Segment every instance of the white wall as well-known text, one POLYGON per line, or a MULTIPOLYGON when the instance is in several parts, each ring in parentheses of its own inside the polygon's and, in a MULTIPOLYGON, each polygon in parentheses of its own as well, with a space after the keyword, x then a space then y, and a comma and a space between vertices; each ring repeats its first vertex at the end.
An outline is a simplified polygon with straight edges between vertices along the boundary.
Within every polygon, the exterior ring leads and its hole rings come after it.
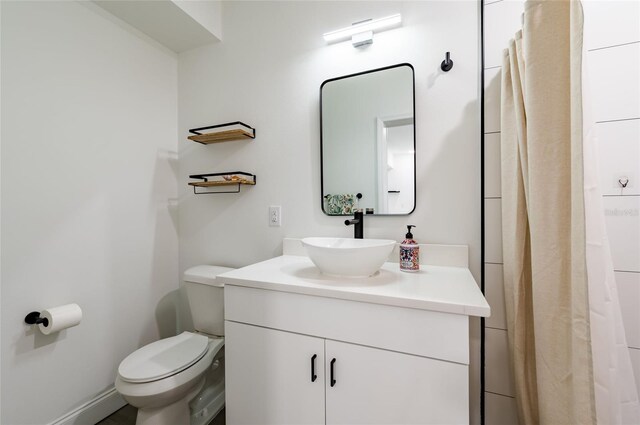
MULTIPOLYGON (((365 236, 403 240, 407 223, 418 225, 413 235, 423 243, 469 244, 472 271, 479 280, 480 260, 480 157, 478 87, 479 7, 477 1, 405 2, 304 2, 226 2, 223 6, 224 42, 183 53, 179 55, 179 172, 180 270, 201 263, 242 266, 281 254, 282 238, 331 235, 350 237, 354 229, 343 225, 344 217, 326 217, 321 210, 319 140, 319 87, 325 79, 409 61, 415 67, 416 85, 417 175, 417 206, 413 215, 400 217, 366 217, 365 236), (403 27, 374 35, 374 44, 364 49, 354 49, 349 41, 327 46, 321 34, 364 19, 385 16, 400 12, 403 16, 403 27), (194 195, 187 185, 189 174, 241 170, 257 174, 257 186, 242 188, 241 194, 194 195), (257 139, 205 146, 187 141, 188 129, 238 120, 257 127, 257 139), (268 205, 282 205, 283 227, 268 227, 268 205), (455 66, 450 73, 439 70, 446 51, 451 51, 455 66)), ((472 418, 479 420, 478 323, 472 323, 472 418)))
POLYGON ((637 387, 640 394, 640 76, 640 1, 619 1, 589 0, 584 2, 586 61, 590 78, 593 117, 596 122, 596 133, 600 149, 599 164, 605 217, 611 248, 624 325, 637 387), (627 188, 621 188, 617 180, 622 176, 629 177, 627 188), (612 67, 611 60, 616 60, 616 65, 612 67))
MULTIPOLYGON (((586 62, 591 79, 592 105, 600 146, 600 170, 606 217, 627 339, 638 385, 640 391, 640 122, 640 1, 622 1, 584 0, 586 62), (625 189, 620 188, 617 181, 622 174, 631 180, 625 189)), ((485 173, 486 243, 485 248, 486 292, 493 314, 486 322, 486 420, 488 425, 513 425, 517 422, 512 379, 509 372, 502 275, 500 168, 500 79, 501 51, 520 27, 524 1, 519 0, 484 1, 485 18, 485 173)))
POLYGON ((177 58, 91 7, 77 2, 2 2, 2 30, 1 237, 2 262, 1 313, 1 351, 2 424, 46 424, 112 387, 119 362, 137 347, 175 331, 170 295, 178 286, 176 214, 176 188, 177 58), (85 314, 80 326, 46 337, 22 323, 27 312, 77 301, 85 314), (157 324, 156 313, 162 320, 162 325, 157 324))

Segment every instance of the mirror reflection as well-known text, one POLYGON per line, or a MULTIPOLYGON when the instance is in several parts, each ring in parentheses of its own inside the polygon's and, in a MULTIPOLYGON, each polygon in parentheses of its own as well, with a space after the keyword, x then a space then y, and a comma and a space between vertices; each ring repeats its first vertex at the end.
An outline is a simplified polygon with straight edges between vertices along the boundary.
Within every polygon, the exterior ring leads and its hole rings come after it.
POLYGON ((415 137, 414 114, 414 73, 411 64, 401 64, 328 80, 321 85, 321 128, 322 210, 329 215, 351 215, 355 209, 362 209, 366 214, 387 215, 411 214, 415 206, 415 137))

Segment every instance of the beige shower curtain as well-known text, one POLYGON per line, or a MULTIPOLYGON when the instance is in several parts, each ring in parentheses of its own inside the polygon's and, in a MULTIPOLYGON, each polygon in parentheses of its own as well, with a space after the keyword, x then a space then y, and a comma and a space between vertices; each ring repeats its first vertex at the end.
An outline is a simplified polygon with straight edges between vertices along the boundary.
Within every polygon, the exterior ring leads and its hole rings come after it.
POLYGON ((507 310, 507 323, 520 425, 539 424, 596 424, 585 251, 585 227, 582 138, 582 10, 579 1, 562 1, 529 1, 525 3, 523 30, 512 40, 503 60, 501 138, 502 160, 502 207, 505 299, 507 310))

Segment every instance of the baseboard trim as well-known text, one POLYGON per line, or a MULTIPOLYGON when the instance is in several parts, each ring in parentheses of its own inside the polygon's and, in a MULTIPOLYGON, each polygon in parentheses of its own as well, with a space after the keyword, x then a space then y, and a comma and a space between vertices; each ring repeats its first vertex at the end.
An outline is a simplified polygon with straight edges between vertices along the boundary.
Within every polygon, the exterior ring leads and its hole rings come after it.
POLYGON ((126 405, 126 401, 122 397, 115 388, 111 388, 88 402, 68 413, 48 424, 49 425, 78 425, 95 424, 111 414, 126 405))

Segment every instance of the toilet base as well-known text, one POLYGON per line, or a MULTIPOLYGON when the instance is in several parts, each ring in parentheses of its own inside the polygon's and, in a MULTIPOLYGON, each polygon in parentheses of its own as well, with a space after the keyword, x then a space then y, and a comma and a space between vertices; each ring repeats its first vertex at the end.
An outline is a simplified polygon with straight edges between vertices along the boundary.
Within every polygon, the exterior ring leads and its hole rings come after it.
POLYGON ((225 367, 224 348, 218 352, 213 363, 206 376, 206 382, 201 392, 194 397, 190 404, 191 418, 190 425, 206 425, 224 408, 225 402, 225 388, 224 371, 225 367))
POLYGON ((136 421, 136 425, 190 425, 190 410, 189 403, 202 389, 205 383, 204 376, 199 383, 183 398, 169 405, 160 407, 138 408, 136 421))
POLYGON ((214 389, 207 394, 194 406, 193 401, 190 405, 191 416, 190 417, 190 425, 205 425, 211 422, 212 419, 216 417, 225 406, 225 394, 224 387, 214 389))

